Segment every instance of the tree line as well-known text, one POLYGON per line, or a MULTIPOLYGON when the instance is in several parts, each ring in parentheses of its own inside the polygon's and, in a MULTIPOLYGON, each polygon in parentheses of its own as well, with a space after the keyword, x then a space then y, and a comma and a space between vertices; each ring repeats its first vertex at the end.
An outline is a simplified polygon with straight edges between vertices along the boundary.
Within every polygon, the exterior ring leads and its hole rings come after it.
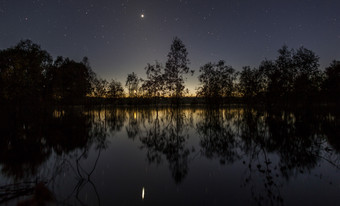
POLYGON ((92 96, 96 97, 103 96, 104 91, 107 97, 117 98, 123 96, 123 88, 120 82, 113 80, 109 82, 98 77, 95 72, 91 69, 88 58, 84 57, 82 61, 78 62, 74 60, 59 56, 54 60, 48 52, 44 50, 38 45, 29 40, 25 40, 19 42, 16 46, 0 51, 0 101, 4 104, 8 103, 17 105, 26 104, 33 104, 47 102, 58 102, 74 104, 84 103, 85 99, 92 96))
MULTIPOLYGON (((128 93, 125 94, 123 84, 115 80, 108 81, 99 77, 91 68, 87 56, 79 62, 63 57, 52 58, 50 54, 38 45, 29 40, 20 41, 16 46, 0 51, 0 99, 1 103, 22 104, 34 104, 38 102, 59 102, 73 104, 83 104, 89 99, 120 99, 124 97, 150 99, 158 100, 168 98, 172 102, 179 103, 182 97, 189 93, 185 86, 185 82, 189 74, 193 75, 194 71, 189 68, 190 61, 188 57, 188 53, 184 44, 179 38, 175 37, 172 42, 165 65, 157 61, 153 64, 149 64, 145 67, 146 79, 140 78, 133 72, 128 75, 125 83, 128 93)), ((266 102, 274 104, 291 104, 312 102, 339 103, 340 83, 340 61, 334 60, 323 72, 320 68, 319 58, 314 52, 303 47, 296 50, 284 46, 278 50, 278 55, 275 60, 265 60, 261 62, 260 66, 253 68, 246 66, 239 72, 222 60, 216 63, 209 62, 200 67, 198 78, 200 84, 196 92, 196 96, 213 103, 224 103, 236 98, 249 102, 266 102)))

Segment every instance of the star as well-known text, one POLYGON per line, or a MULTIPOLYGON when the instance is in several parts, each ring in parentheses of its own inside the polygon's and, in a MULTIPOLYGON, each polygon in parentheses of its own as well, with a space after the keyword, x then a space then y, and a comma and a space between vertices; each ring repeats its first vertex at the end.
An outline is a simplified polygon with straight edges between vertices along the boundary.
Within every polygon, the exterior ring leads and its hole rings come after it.
POLYGON ((146 15, 142 14, 139 16, 143 19, 145 16, 146 15))

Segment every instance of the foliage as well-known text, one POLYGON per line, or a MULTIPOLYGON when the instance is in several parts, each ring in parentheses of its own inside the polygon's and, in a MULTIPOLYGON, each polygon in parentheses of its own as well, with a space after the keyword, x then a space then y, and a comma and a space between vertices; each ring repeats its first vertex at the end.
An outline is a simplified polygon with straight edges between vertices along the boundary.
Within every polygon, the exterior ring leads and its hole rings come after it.
MULTIPOLYGON (((270 104, 305 104, 310 101, 315 102, 334 103, 339 102, 338 93, 340 92, 339 61, 333 61, 324 72, 320 70, 319 57, 312 51, 302 47, 296 50, 284 46, 278 50, 278 57, 274 60, 264 60, 258 68, 243 67, 242 72, 237 72, 230 66, 225 65, 225 61, 221 60, 217 63, 207 63, 200 68, 198 78, 200 85, 197 92, 198 96, 208 99, 220 100, 227 97, 241 96, 246 100, 263 100, 270 104)), ((58 102, 72 104, 84 103, 87 96, 96 97, 100 99, 107 98, 124 98, 124 90, 121 83, 113 80, 110 82, 97 76, 92 70, 87 56, 80 62, 59 56, 53 61, 50 54, 38 45, 29 40, 21 41, 15 46, 0 51, 0 103, 5 104, 23 105, 50 102, 58 102)), ((189 72, 194 73, 194 71, 189 71, 189 64, 188 53, 184 43, 176 36, 171 45, 164 68, 161 63, 147 64, 146 69, 146 79, 139 79, 135 73, 128 74, 125 85, 128 89, 129 97, 139 97, 139 91, 145 97, 172 97, 178 101, 186 93, 185 84, 186 76, 189 72)))
POLYGON ((239 83, 239 91, 244 97, 248 98, 252 98, 258 96, 262 91, 264 87, 263 74, 259 69, 255 68, 251 69, 250 67, 246 66, 247 67, 243 67, 243 69, 241 73, 240 72, 239 83))
POLYGON ((322 86, 324 94, 327 98, 330 102, 331 101, 338 103, 340 102, 339 93, 340 95, 340 61, 336 61, 334 60, 330 65, 330 66, 326 68, 325 73, 325 79, 322 86))
POLYGON ((68 58, 64 59, 63 57, 58 57, 54 63, 50 70, 47 71, 47 80, 49 87, 49 92, 52 96, 53 99, 57 100, 61 100, 65 102, 71 102, 75 100, 79 100, 84 98, 88 94, 91 92, 91 79, 90 68, 86 66, 83 62, 76 62, 68 58))
POLYGON ((139 87, 139 79, 137 75, 133 72, 130 74, 128 74, 125 86, 128 87, 129 97, 136 97, 137 95, 137 94, 139 87))
POLYGON ((165 93, 165 91, 164 86, 165 88, 164 81, 164 75, 162 72, 163 68, 161 64, 157 62, 153 65, 149 64, 145 68, 147 76, 147 79, 142 81, 144 82, 143 83, 141 88, 145 95, 149 97, 159 97, 164 95, 165 93))
POLYGON ((99 78, 95 78, 93 81, 92 89, 93 91, 93 96, 96 97, 100 97, 105 98, 107 96, 108 90, 107 92, 108 88, 108 84, 107 80, 99 78))
POLYGON ((45 97, 44 97, 46 85, 44 80, 46 71, 50 69, 52 63, 52 59, 50 55, 38 45, 29 40, 20 41, 16 46, 0 51, 0 94, 3 101, 19 104, 20 103, 30 103, 42 101, 45 97))
POLYGON ((294 97, 300 99, 307 98, 311 98, 319 92, 321 88, 321 83, 322 81, 321 76, 321 72, 319 69, 319 57, 312 51, 305 48, 301 47, 296 52, 293 57, 294 65, 296 69, 296 74, 293 85, 294 93, 294 97))
MULTIPOLYGON (((185 78, 184 75, 188 73, 189 73, 189 69, 188 64, 189 66, 190 62, 188 58, 188 53, 185 46, 181 40, 177 37, 175 37, 173 41, 171 46, 170 51, 167 55, 168 59, 165 66, 164 75, 166 88, 169 93, 169 96, 174 97, 177 99, 182 96, 185 88, 184 83, 185 78)), ((193 71, 190 72, 193 74, 193 71)))
POLYGON ((41 103, 45 101, 54 100, 72 103, 82 99, 91 91, 91 79, 94 74, 88 63, 88 59, 84 58, 83 62, 77 62, 68 58, 59 57, 53 62, 52 58, 48 52, 41 49, 39 45, 35 44, 29 40, 21 41, 15 46, 5 50, 0 51, 0 97, 4 103, 13 103, 19 105, 41 103))
POLYGON ((236 74, 234 69, 230 66, 226 66, 224 61, 221 60, 217 63, 208 63, 203 66, 198 70, 202 73, 198 77, 200 82, 202 86, 198 90, 198 95, 203 96, 209 98, 218 98, 227 97, 231 96, 234 91, 235 87, 234 82, 236 78, 236 74))
POLYGON ((275 61, 270 61, 266 60, 261 64, 260 68, 264 73, 268 100, 276 102, 283 100, 287 102, 292 101, 297 101, 297 99, 304 100, 310 98, 320 90, 321 82, 321 72, 319 69, 319 57, 312 51, 302 47, 297 50, 288 50, 288 46, 284 46, 278 51, 279 55, 275 61))
POLYGON ((108 97, 113 98, 120 98, 124 96, 124 90, 121 83, 112 79, 110 83, 109 82, 108 91, 108 97))

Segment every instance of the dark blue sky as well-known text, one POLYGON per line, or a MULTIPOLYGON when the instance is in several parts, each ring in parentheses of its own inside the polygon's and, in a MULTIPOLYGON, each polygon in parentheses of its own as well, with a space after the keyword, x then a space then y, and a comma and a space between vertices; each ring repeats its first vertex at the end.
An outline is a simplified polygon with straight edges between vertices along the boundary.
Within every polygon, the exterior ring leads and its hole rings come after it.
POLYGON ((237 70, 241 70, 242 66, 258 66, 263 59, 274 59, 277 55, 277 50, 284 44, 292 48, 303 46, 314 51, 320 58, 321 69, 325 67, 334 59, 340 60, 340 0, 334 0, 236 0, 91 0, 0 0, 0 50, 17 44, 21 39, 30 39, 49 52, 54 57, 60 55, 79 60, 84 56, 88 56, 93 69, 98 75, 109 80, 114 79, 124 82, 128 73, 134 72, 144 78, 144 68, 147 63, 152 63, 156 60, 164 63, 174 35, 181 38, 188 50, 191 63, 190 68, 196 70, 196 74, 188 79, 187 85, 193 91, 198 85, 197 77, 199 67, 210 61, 214 62, 222 59, 237 70), (141 13, 146 16, 141 19, 141 13))

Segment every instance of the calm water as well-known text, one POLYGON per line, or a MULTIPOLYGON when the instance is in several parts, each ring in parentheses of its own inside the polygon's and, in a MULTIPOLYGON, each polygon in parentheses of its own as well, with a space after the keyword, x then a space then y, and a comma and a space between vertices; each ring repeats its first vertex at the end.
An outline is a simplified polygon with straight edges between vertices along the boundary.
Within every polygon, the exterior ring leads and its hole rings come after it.
POLYGON ((327 111, 279 111, 273 112, 235 107, 217 110, 197 109, 188 108, 180 109, 115 108, 97 109, 86 109, 78 108, 12 111, 1 112, 0 167, 0 203, 7 205, 15 205, 19 202, 31 201, 51 195, 57 205, 258 205, 337 205, 340 201, 340 126, 338 113, 327 111), (44 193, 37 192, 37 184, 43 187, 44 193))

